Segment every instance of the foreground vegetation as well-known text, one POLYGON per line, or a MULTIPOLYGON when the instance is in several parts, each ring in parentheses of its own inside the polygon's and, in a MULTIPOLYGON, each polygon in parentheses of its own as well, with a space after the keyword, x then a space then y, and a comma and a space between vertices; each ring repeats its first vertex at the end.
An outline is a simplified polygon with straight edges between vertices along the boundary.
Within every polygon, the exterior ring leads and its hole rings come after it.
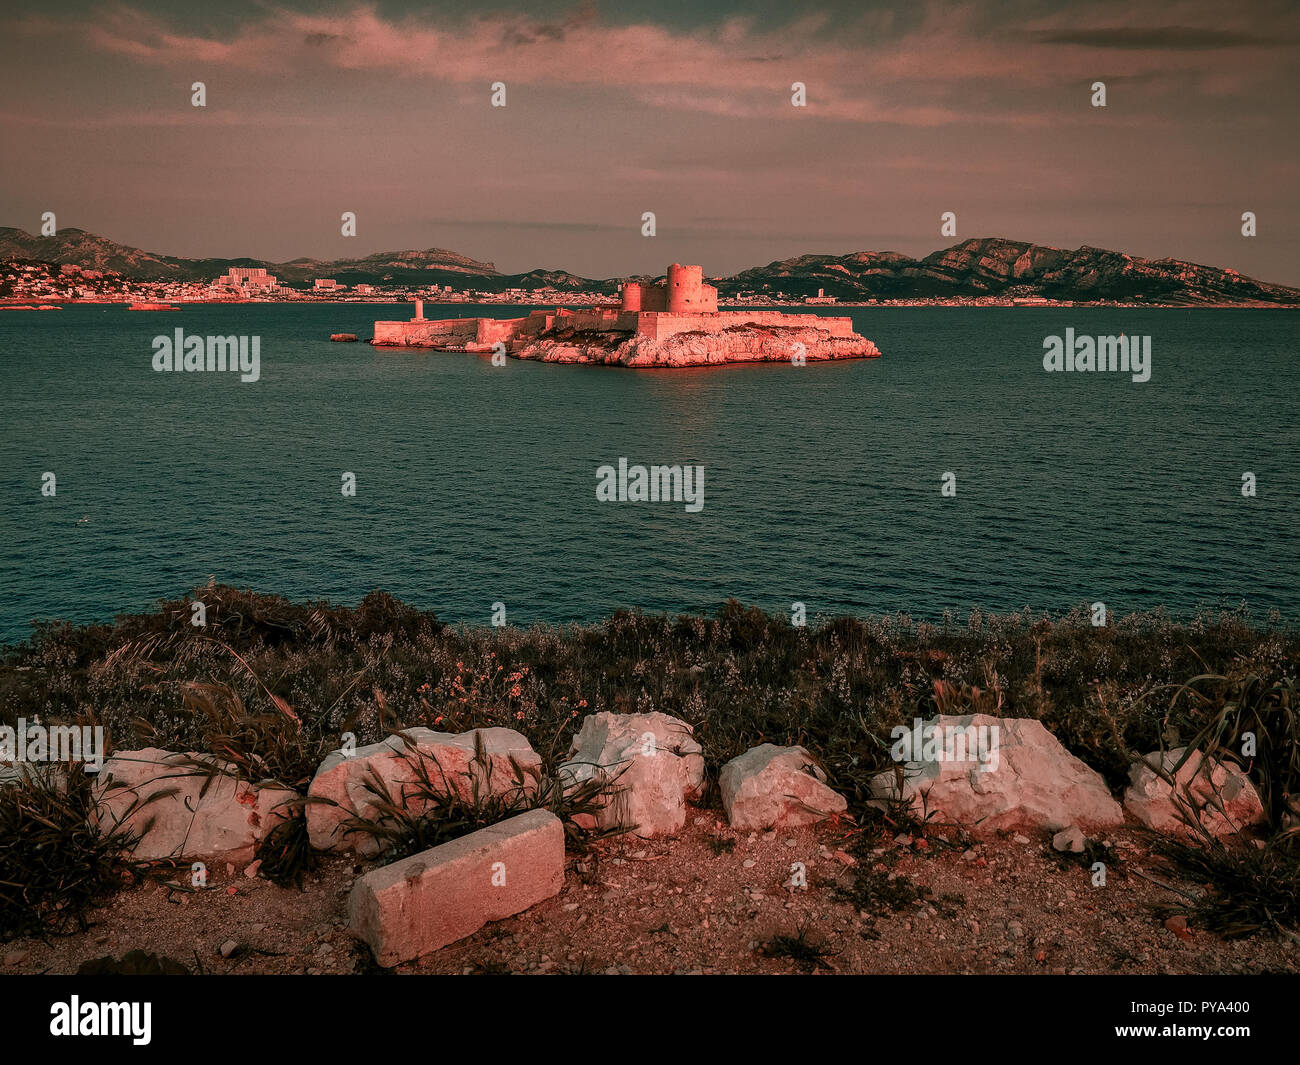
MULTIPOLYGON (((671 617, 622 612, 591 626, 484 629, 455 629, 380 592, 353 608, 302 603, 211 585, 147 614, 124 616, 111 625, 42 624, 27 642, 6 649, 0 667, 0 725, 23 718, 104 726, 110 750, 147 746, 212 752, 233 763, 241 776, 305 790, 321 759, 350 731, 360 746, 414 725, 454 732, 500 724, 525 734, 551 774, 585 714, 603 710, 669 713, 694 725, 712 777, 728 759, 759 743, 802 744, 816 754, 855 815, 865 817, 870 776, 887 765, 890 728, 939 711, 1038 718, 1071 750, 1119 788, 1133 759, 1148 751, 1187 744, 1243 762, 1262 790, 1274 843, 1254 880, 1279 885, 1296 863, 1295 833, 1286 831, 1287 802, 1300 791, 1300 734, 1293 679, 1300 634, 1287 626, 1254 624, 1245 612, 1213 613, 1180 623, 1161 614, 1133 615, 1096 629, 1084 608, 1055 620, 1026 613, 928 625, 900 616, 792 627, 787 619, 729 602, 715 617, 671 617), (1253 760, 1239 758, 1242 734, 1253 731, 1259 747, 1253 760), (202 600, 207 626, 193 628, 191 604, 202 600)), ((33 854, 24 844, 0 839, 0 894, 11 892, 33 854)), ((289 827, 266 865, 291 880, 302 869, 304 840, 289 827)), ((445 826, 400 826, 413 840, 445 838, 445 826)), ((1197 854, 1211 854, 1197 875, 1213 876, 1219 852, 1205 839, 1197 854)), ((122 874, 93 848, 89 856, 110 880, 122 874)), ((483 813, 452 808, 447 815, 469 825, 483 813)), ((1294 896, 1267 912, 1300 916, 1294 896)))

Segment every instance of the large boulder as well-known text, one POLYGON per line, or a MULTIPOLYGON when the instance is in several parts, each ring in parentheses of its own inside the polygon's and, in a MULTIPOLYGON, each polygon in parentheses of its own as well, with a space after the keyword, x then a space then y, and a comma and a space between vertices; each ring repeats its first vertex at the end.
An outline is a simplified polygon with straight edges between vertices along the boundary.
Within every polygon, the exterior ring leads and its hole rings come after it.
POLYGON ((541 771, 541 759, 523 735, 510 729, 495 727, 454 734, 415 727, 349 754, 341 750, 330 753, 321 764, 309 788, 306 815, 311 846, 321 850, 354 850, 370 857, 381 851, 381 844, 370 832, 349 830, 345 822, 358 818, 374 823, 380 816, 376 803, 383 795, 416 818, 433 803, 432 795, 455 796, 467 801, 499 795, 509 799, 536 793, 541 771), (482 746, 482 759, 476 751, 476 742, 482 746))
POLYGON ((155 748, 116 753, 104 763, 92 790, 97 806, 91 819, 109 834, 136 834, 141 837, 131 853, 139 860, 203 858, 242 862, 251 860, 258 844, 276 824, 293 814, 290 805, 301 797, 291 789, 259 786, 234 777, 235 767, 205 754, 170 752, 155 748))
MULTIPOLYGON (((895 729, 893 752, 904 774, 901 795, 917 810, 935 814, 939 820, 961 823, 972 831, 986 833, 1015 828, 1033 828, 1057 832, 1068 827, 1102 828, 1123 823, 1123 813, 1101 775, 1070 754, 1038 720, 998 718, 983 714, 939 715, 927 721, 916 721, 912 729, 895 729)), ((870 785, 876 800, 900 798, 894 770, 875 775, 870 785)))
POLYGON ((1174 769, 1186 751, 1186 747, 1152 752, 1130 767, 1130 784, 1124 795, 1124 807, 1142 823, 1153 830, 1170 833, 1194 833, 1188 819, 1196 820, 1214 836, 1221 837, 1264 821, 1266 817, 1259 795, 1246 774, 1237 765, 1213 759, 1205 760, 1199 750, 1193 750, 1175 775, 1174 769), (1158 767, 1175 778, 1173 786, 1156 771, 1158 767))
POLYGON ((596 778, 605 783, 603 804, 594 822, 599 828, 632 830, 641 837, 675 835, 685 826, 687 801, 698 798, 704 790, 704 757, 688 723, 662 713, 622 715, 602 711, 586 717, 559 772, 567 788, 596 778))
POLYGON ((825 784, 825 774, 803 747, 781 747, 768 743, 751 749, 726 763, 721 772, 719 782, 723 806, 732 829, 751 830, 809 825, 846 811, 846 800, 825 784))

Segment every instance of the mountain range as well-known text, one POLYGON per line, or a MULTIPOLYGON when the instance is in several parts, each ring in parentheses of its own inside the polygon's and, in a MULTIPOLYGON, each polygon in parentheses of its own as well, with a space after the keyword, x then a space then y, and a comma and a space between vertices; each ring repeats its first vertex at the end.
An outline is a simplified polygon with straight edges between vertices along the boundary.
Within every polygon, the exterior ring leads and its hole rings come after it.
MULTIPOLYGON (((713 280, 723 298, 749 293, 795 296, 816 295, 819 289, 842 300, 933 298, 990 296, 1039 297, 1074 302, 1105 301, 1199 305, 1221 303, 1300 305, 1300 289, 1257 281, 1229 269, 1214 268, 1173 259, 1153 260, 1089 246, 1066 250, 1000 238, 972 238, 918 259, 895 252, 863 252, 846 255, 802 255, 713 280)), ((209 281, 233 267, 264 267, 288 284, 303 284, 324 276, 346 284, 442 285, 494 292, 512 288, 534 289, 549 286, 561 291, 615 294, 622 279, 588 279, 563 271, 539 269, 520 274, 503 274, 490 264, 441 248, 376 253, 360 258, 329 260, 301 258, 282 263, 250 258, 183 258, 147 252, 77 229, 62 229, 56 236, 38 237, 14 228, 0 228, 0 260, 22 260, 74 265, 140 280, 209 281)))

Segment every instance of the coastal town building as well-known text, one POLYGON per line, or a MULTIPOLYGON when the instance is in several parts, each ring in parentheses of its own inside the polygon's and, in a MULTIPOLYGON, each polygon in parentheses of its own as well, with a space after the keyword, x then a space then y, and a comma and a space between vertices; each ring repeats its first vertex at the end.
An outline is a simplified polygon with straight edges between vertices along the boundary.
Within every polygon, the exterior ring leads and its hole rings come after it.
POLYGON ((344 291, 347 289, 347 285, 340 285, 335 279, 315 279, 313 285, 313 290, 317 292, 324 292, 344 291))
POLYGON ((216 279, 214 287, 224 290, 232 290, 244 295, 251 294, 265 294, 277 291, 279 287, 277 276, 268 273, 265 268, 230 268, 226 274, 216 279))

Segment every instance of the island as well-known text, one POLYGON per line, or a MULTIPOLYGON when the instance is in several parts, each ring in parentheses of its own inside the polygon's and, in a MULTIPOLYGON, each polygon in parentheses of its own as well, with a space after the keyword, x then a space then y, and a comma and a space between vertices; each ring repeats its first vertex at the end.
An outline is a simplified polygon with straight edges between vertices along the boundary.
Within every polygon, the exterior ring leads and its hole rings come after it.
POLYGON ((629 281, 621 285, 619 305, 534 311, 525 317, 508 319, 488 318, 424 319, 422 300, 417 300, 415 316, 409 321, 375 322, 372 344, 377 347, 410 347, 463 352, 498 353, 525 360, 648 368, 699 366, 741 362, 785 362, 797 365, 810 361, 880 357, 876 344, 854 332, 852 319, 766 310, 718 311, 716 287, 705 283, 700 265, 669 265, 665 279, 653 283, 629 281))

